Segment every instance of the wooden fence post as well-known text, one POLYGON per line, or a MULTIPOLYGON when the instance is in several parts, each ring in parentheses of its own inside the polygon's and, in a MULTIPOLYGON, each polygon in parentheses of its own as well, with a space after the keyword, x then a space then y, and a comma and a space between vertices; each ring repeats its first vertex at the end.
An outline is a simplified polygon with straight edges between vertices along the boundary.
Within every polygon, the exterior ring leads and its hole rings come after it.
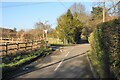
POLYGON ((27 42, 25 42, 25 51, 27 48, 27 42))
POLYGON ((33 40, 32 43, 31 50, 33 50, 33 40))
POLYGON ((6 50, 6 54, 7 56, 8 46, 7 45, 9 44, 5 43, 6 50))
POLYGON ((17 43, 17 52, 19 49, 19 43, 17 43))
POLYGON ((38 41, 36 41, 37 43, 37 49, 38 47, 38 41))
POLYGON ((12 44, 6 43, 4 45, 0 45, 0 46, 4 46, 5 50, 2 52, 5 52, 5 55, 8 55, 8 52, 11 51, 15 50, 16 51, 20 51, 20 49, 21 49, 25 50, 23 49, 27 50, 27 48, 31 47, 31 49, 32 51, 35 47, 36 49, 41 47, 42 43, 41 41, 34 41, 27 43, 28 42, 22 43, 18 43, 20 42, 12 44), (15 45, 15 48, 9 47, 11 45, 15 45), (21 48, 20 44, 23 44, 21 48), (28 43, 29 45, 27 45, 28 43), (32 45, 30 45, 30 44, 31 44, 32 45))
POLYGON ((39 41, 37 41, 37 45, 39 49, 39 41))

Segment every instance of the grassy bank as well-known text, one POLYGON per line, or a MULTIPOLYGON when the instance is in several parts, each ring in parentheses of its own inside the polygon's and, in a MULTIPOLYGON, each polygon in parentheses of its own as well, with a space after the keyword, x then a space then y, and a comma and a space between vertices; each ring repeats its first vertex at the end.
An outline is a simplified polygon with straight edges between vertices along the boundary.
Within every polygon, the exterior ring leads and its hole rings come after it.
POLYGON ((21 52, 23 53, 9 55, 2 57, 2 64, 0 64, 0 68, 1 66, 2 68, 3 77, 5 77, 9 75, 10 75, 11 71, 13 72, 21 67, 26 65, 32 62, 41 57, 43 57, 50 54, 52 51, 52 49, 50 48, 39 48, 38 50, 30 52, 21 52))

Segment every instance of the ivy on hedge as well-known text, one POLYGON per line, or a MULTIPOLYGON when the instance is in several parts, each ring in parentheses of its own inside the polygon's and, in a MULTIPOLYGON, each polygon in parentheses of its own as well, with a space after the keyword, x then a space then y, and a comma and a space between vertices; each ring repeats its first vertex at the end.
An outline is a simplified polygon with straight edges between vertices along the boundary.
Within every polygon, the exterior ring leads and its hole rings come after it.
POLYGON ((120 76, 118 75, 117 75, 120 69, 120 18, 118 19, 116 19, 108 22, 102 23, 98 25, 97 26, 96 30, 93 32, 91 36, 92 36, 94 37, 90 37, 89 41, 90 41, 92 49, 92 53, 96 54, 94 55, 91 56, 96 56, 96 60, 98 60, 98 63, 101 67, 101 69, 103 73, 100 73, 101 78, 102 77, 106 77, 111 76, 111 77, 120 76))

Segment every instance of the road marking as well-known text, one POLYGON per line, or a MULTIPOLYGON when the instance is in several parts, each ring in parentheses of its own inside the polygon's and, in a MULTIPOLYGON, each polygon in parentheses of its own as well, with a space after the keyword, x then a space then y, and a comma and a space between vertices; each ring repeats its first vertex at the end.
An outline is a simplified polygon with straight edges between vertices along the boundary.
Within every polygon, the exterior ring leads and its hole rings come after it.
POLYGON ((64 56, 67 57, 70 52, 69 52, 64 56))
POLYGON ((62 50, 59 51, 62 52, 62 50))
POLYGON ((62 63, 62 60, 55 69, 54 71, 55 71, 59 68, 62 63))
MULTIPOLYGON (((61 60, 61 61, 55 69, 54 71, 55 71, 59 68, 62 63, 63 63, 64 59, 61 60)), ((65 56, 64 58, 67 57, 70 52, 68 52, 65 56)), ((74 48, 74 47, 70 50, 71 52, 74 48)), ((61 52, 63 51, 61 50, 60 50, 61 52)))

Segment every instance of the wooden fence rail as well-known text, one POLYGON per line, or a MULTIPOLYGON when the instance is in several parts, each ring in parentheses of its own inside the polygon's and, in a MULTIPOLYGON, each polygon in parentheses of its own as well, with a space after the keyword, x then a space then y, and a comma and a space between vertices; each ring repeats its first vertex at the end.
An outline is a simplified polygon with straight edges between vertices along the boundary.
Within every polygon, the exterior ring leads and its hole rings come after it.
POLYGON ((5 55, 12 54, 10 53, 15 53, 20 51, 24 51, 25 49, 25 51, 29 50, 33 50, 37 48, 41 47, 41 45, 43 45, 41 41, 33 41, 29 42, 17 43, 10 43, 0 44, 0 56, 5 55))

